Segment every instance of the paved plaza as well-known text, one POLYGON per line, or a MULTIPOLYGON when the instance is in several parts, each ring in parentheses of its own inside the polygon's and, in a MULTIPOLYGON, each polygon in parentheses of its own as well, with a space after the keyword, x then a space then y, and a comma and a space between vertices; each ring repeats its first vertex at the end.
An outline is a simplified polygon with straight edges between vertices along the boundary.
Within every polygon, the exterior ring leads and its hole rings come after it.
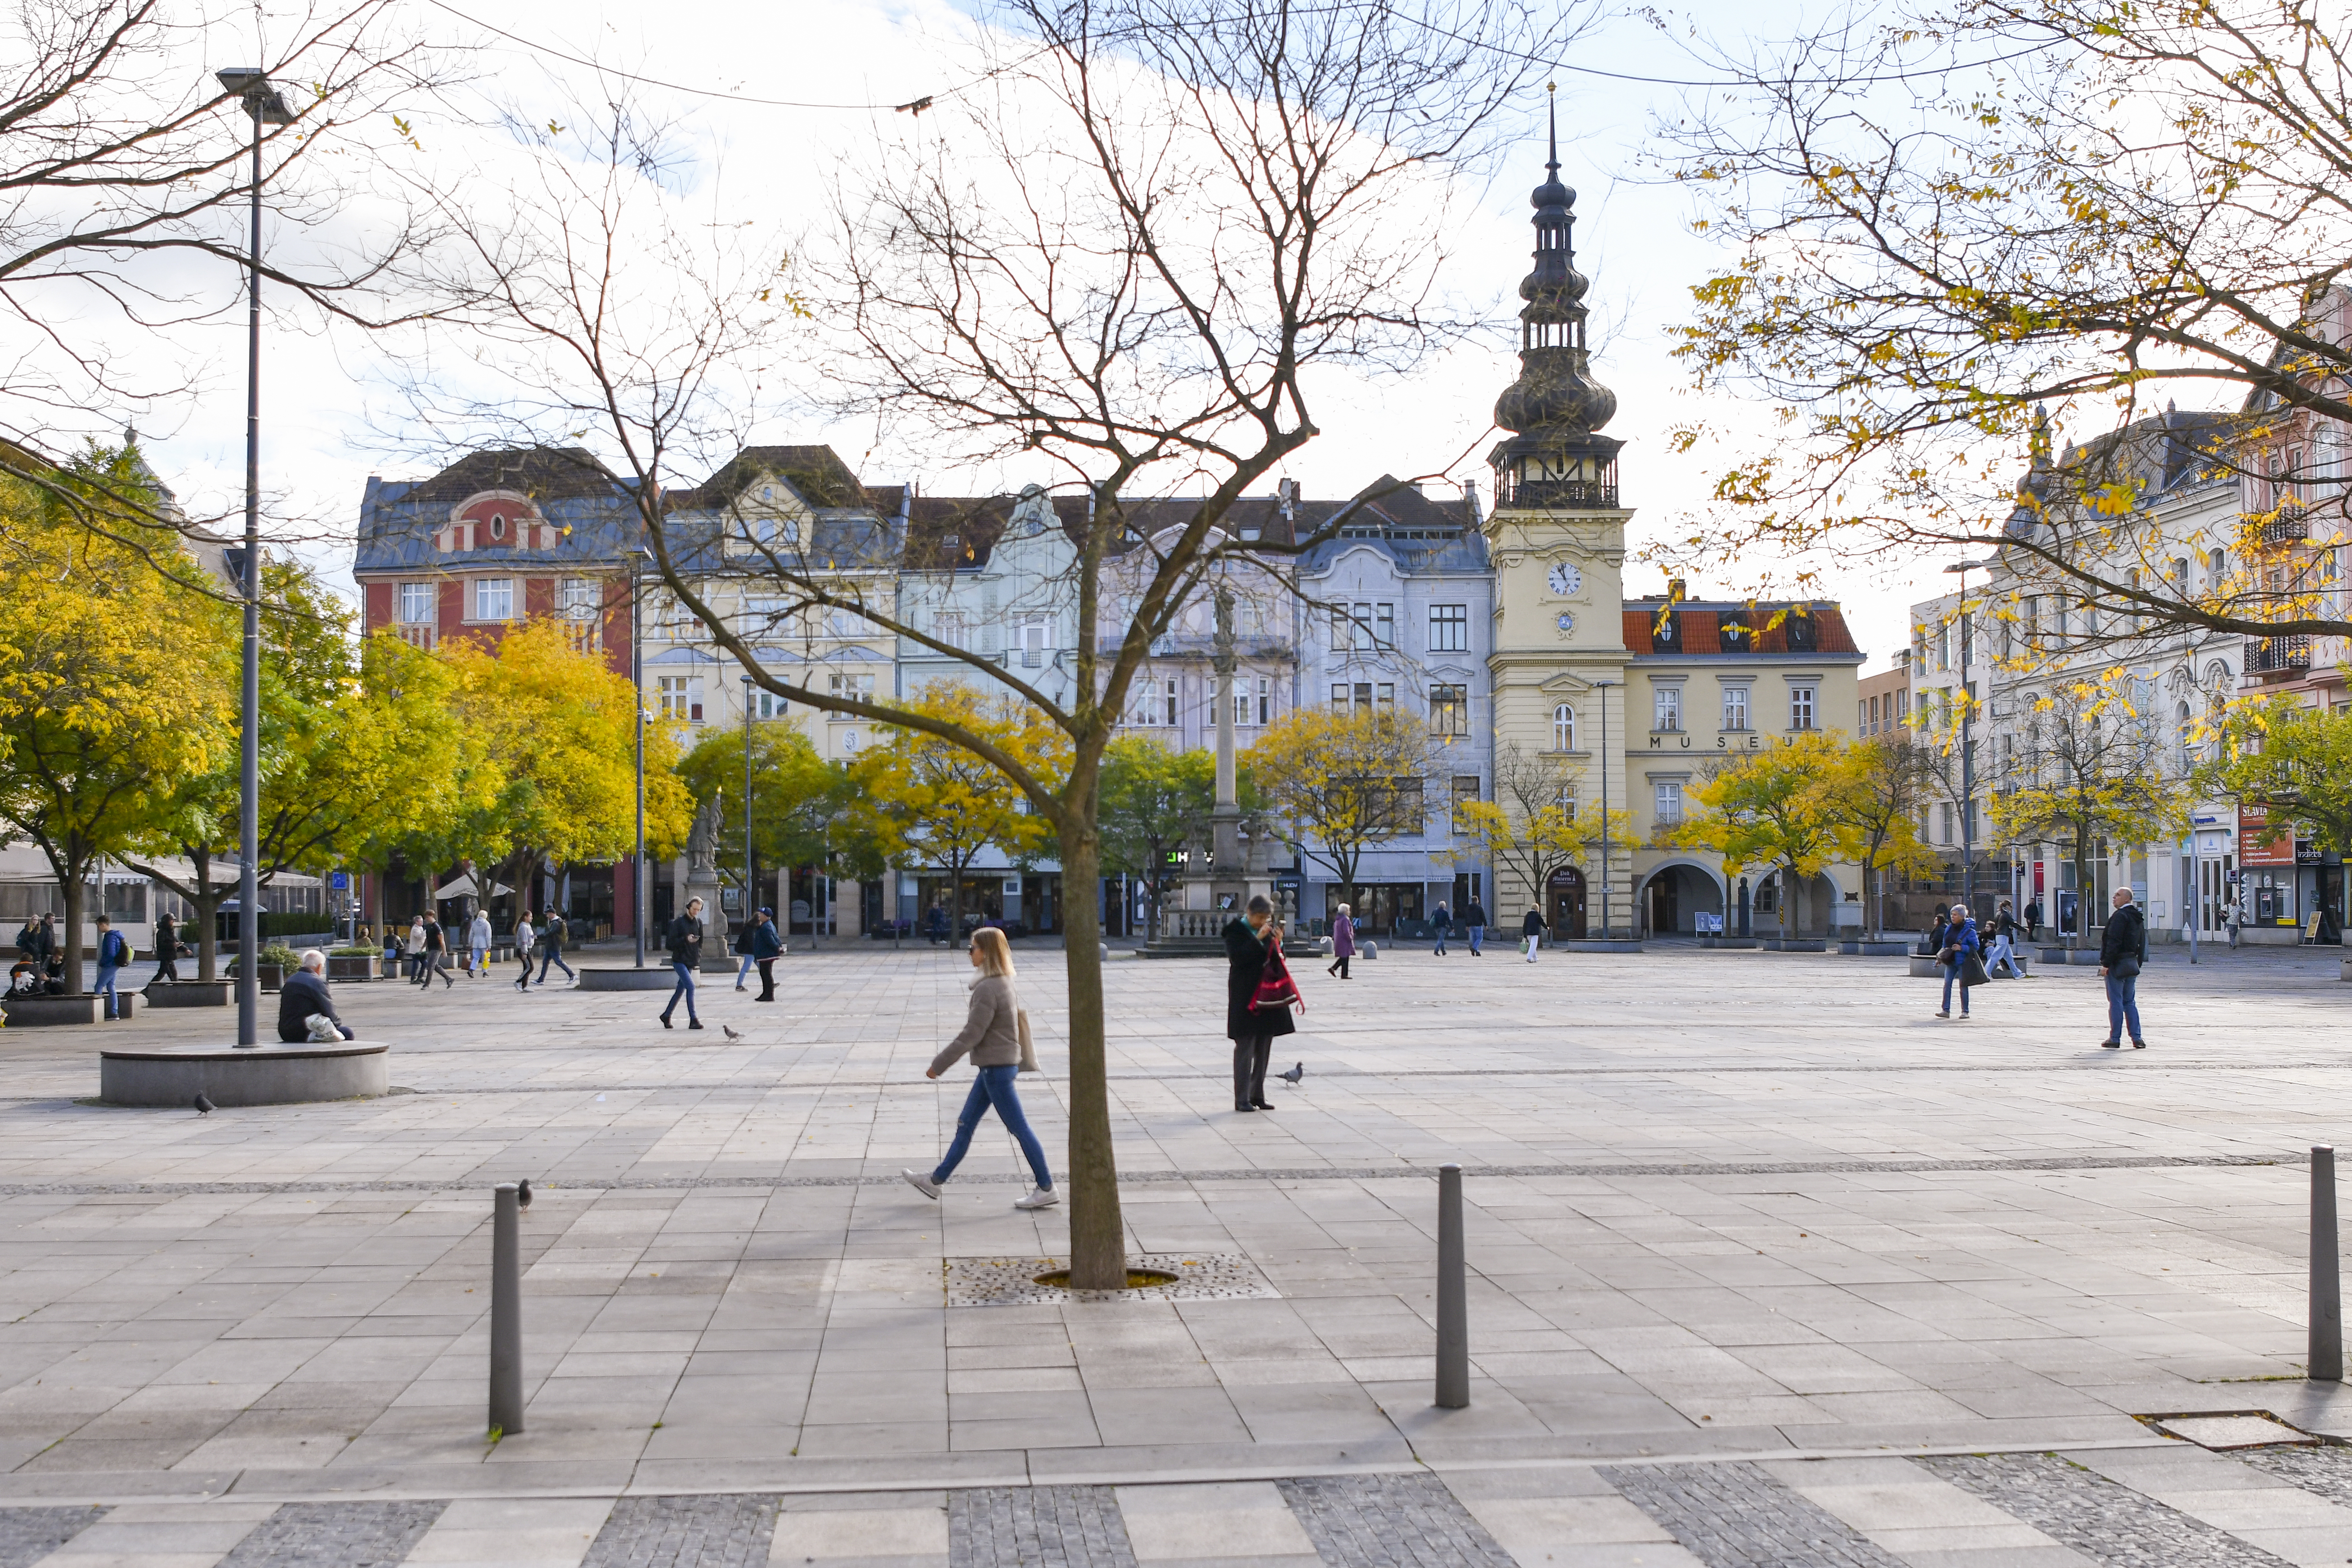
MULTIPOLYGON (((1066 1211, 1015 1212, 1022 1167, 992 1119, 938 1205, 898 1180, 945 1146, 970 1071, 930 1084, 921 1070, 962 1015, 961 956, 849 942, 783 960, 776 1005, 706 976, 702 1033, 659 1026, 660 995, 511 989, 510 975, 421 993, 394 982, 338 987, 347 1019, 395 1048, 389 1100, 195 1114, 95 1105, 99 1046, 206 1038, 226 1015, 157 1013, 106 1028, 0 1032, 0 1568, 315 1564, 1226 1564, 2042 1565, 2342 1563, 2352 1559, 2352 1447, 2210 1450, 2158 1431, 2151 1417, 2249 1410, 2352 1439, 2352 1398, 2303 1380, 2307 1148, 2351 1134, 2352 1063, 2335 953, 2160 954, 2140 987, 2150 1050, 2107 1052, 2096 972, 2059 969, 1980 991, 1971 1021, 1937 1020, 1937 986, 1895 961, 1663 947, 1641 955, 1384 952, 1344 984, 1302 964, 1310 1008, 1276 1064, 1307 1068, 1269 1115, 1231 1112, 1222 963, 1118 959, 1108 967, 1112 1100, 1131 1252, 1177 1263, 1185 1281, 1148 1300, 1070 1302, 1028 1279, 1066 1255, 1066 1211), (524 1221, 527 1429, 485 1438, 490 1185, 525 1175, 537 1194, 524 1221), (1467 1167, 1473 1405, 1433 1408, 1435 1166, 1467 1167)), ((1022 1089, 1057 1168, 1065 1138, 1061 954, 1024 950, 1021 982, 1047 1072, 1022 1089)))

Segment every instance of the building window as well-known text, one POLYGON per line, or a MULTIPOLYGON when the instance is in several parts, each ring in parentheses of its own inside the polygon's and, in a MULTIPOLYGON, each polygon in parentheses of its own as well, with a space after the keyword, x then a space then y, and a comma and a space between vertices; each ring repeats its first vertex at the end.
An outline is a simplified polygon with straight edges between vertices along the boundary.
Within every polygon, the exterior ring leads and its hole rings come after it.
POLYGON ((703 720, 700 681, 683 676, 663 676, 656 679, 659 717, 672 721, 699 723, 703 720))
POLYGON ((474 613, 472 618, 479 623, 511 620, 513 612, 513 580, 509 578, 496 579, 477 579, 474 583, 474 613))
POLYGON ((1042 621, 1029 621, 1020 624, 1016 629, 1016 640, 1020 652, 1020 661, 1023 668, 1038 668, 1045 665, 1047 642, 1047 625, 1042 621))
POLYGON ((398 584, 398 621, 413 625, 432 623, 436 618, 435 585, 428 582, 404 582, 398 584))
POLYGON ((1683 815, 1683 784, 1679 782, 1661 782, 1654 784, 1654 817, 1659 823, 1673 824, 1681 822, 1683 815))
POLYGON ((1462 806, 1481 801, 1481 779, 1476 775, 1455 775, 1452 781, 1452 809, 1451 825, 1454 832, 1464 831, 1462 806))
POLYGON ((873 697, 874 677, 871 673, 835 673, 829 677, 829 692, 834 697, 848 700, 870 702, 873 697))
POLYGON ((1256 682, 1256 723, 1261 726, 1269 724, 1272 720, 1272 706, 1273 700, 1271 678, 1260 677, 1256 682))
POLYGON ((1433 605, 1429 611, 1429 650, 1434 652, 1461 652, 1468 649, 1468 616, 1466 605, 1433 605))
POLYGON ((783 697, 762 689, 755 689, 754 711, 756 718, 761 721, 783 719, 789 715, 789 702, 783 697))
POLYGON ((1729 687, 1722 690, 1722 728, 1727 731, 1743 731, 1748 729, 1748 690, 1743 687, 1729 687))
POLYGON ((593 579, 571 577, 559 580, 556 602, 558 614, 564 618, 573 620, 593 619, 598 608, 597 583, 593 579))
POLYGON ((1381 710, 1393 707, 1395 689, 1393 683, 1335 682, 1331 688, 1333 706, 1344 711, 1351 708, 1360 711, 1371 710, 1377 704, 1381 710))
POLYGON ((1430 709, 1430 733, 1440 736, 1462 737, 1469 734, 1469 704, 1467 688, 1456 685, 1437 685, 1431 688, 1430 709))
POLYGON ((1654 689, 1654 729, 1662 731, 1678 731, 1681 728, 1680 689, 1666 687, 1654 689))
POLYGON ((1817 689, 1811 686, 1792 686, 1790 689, 1790 729, 1808 731, 1815 728, 1817 689))
POLYGON ((1374 647, 1383 649, 1395 647, 1394 625, 1394 608, 1392 604, 1381 603, 1374 606, 1374 647))
POLYGON ((1556 706, 1554 715, 1555 735, 1555 751, 1572 752, 1577 751, 1576 714, 1572 705, 1563 703, 1556 706))

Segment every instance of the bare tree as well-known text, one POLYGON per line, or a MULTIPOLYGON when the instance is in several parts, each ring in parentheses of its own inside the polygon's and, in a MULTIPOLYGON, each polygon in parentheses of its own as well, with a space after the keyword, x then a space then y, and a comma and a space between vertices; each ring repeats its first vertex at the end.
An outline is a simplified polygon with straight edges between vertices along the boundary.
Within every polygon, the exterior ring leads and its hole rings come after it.
MULTIPOLYGON (((262 268, 268 284, 331 316, 379 325, 397 316, 385 264, 424 237, 370 171, 414 130, 386 111, 452 81, 450 61, 402 24, 393 0, 350 0, 270 13, 215 3, 173 9, 159 0, 24 0, 0 27, 0 315, 17 321, 21 336, 0 363, 0 470, 45 489, 86 526, 144 548, 148 530, 186 530, 191 520, 138 492, 85 496, 50 482, 47 461, 95 436, 90 411, 110 406, 110 440, 128 411, 194 396, 198 387, 172 334, 243 303, 238 285, 251 258, 247 213, 255 177, 251 125, 239 99, 216 79, 212 51, 261 25, 273 41, 239 47, 234 65, 260 68, 279 89, 291 120, 262 127, 257 176, 278 240, 262 268), (354 252, 328 235, 363 194, 370 197, 366 248, 354 252), (191 258, 221 264, 192 275, 191 258), (123 329, 142 347, 125 351, 123 329)), ((159 566, 185 567, 160 548, 149 556, 159 566)))
POLYGON ((1227 514, 1316 436, 1309 384, 1317 374, 1402 374, 1480 326, 1477 310, 1448 307, 1441 287, 1451 195, 1522 123, 1513 105, 1579 26, 1573 15, 1505 0, 1382 0, 1340 8, 1268 0, 1116 0, 1102 5, 1005 3, 984 11, 976 43, 992 68, 985 85, 921 116, 914 147, 884 146, 835 186, 833 233, 805 274, 838 412, 878 417, 916 435, 940 461, 1030 460, 1086 502, 1066 520, 1078 637, 1068 694, 1058 699, 1000 657, 961 647, 719 502, 726 549, 756 564, 782 613, 842 610, 1022 702, 1067 738, 1067 773, 1049 777, 971 727, 908 704, 816 689, 763 658, 754 634, 703 591, 712 531, 681 524, 661 498, 682 453, 735 439, 755 413, 754 375, 778 354, 786 319, 780 260, 686 216, 646 173, 654 140, 623 125, 590 163, 548 162, 544 186, 515 193, 488 220, 478 200, 449 218, 469 239, 478 280, 449 310, 502 352, 524 389, 467 409, 478 427, 558 436, 593 426, 632 485, 664 586, 764 689, 813 707, 933 734, 985 757, 1051 822, 1066 883, 1070 1009, 1073 1284, 1118 1288, 1127 1276, 1104 1062, 1097 812, 1102 759, 1150 645, 1223 566, 1276 576, 1346 521, 1246 537, 1227 514), (1138 544, 1145 511, 1156 534, 1139 591, 1115 623, 1101 590, 1105 565, 1138 544), (639 232, 624 211, 656 214, 639 232))
MULTIPOLYGON (((2352 632, 2342 605, 2284 569, 2307 546, 2344 542, 2352 384, 2352 300, 2340 282, 2352 250, 2352 76, 2340 15, 2301 0, 2118 7, 2089 0, 1927 0, 1894 16, 1834 21, 1759 58, 1721 61, 1738 87, 1695 100, 1666 135, 1671 170, 1707 201, 1706 224, 1736 255, 1697 289, 1678 352, 1701 385, 1746 388, 1779 412, 1770 450, 1733 461, 1716 486, 1723 511, 1661 555, 1717 563, 1759 542, 1825 559, 1942 552, 1995 542, 2059 592, 2131 614, 2141 630, 2198 627, 2251 636, 2352 632), (2176 574, 2142 505, 2151 457, 2248 485, 2225 574, 2176 574), (2055 455, 2035 427, 2045 405, 2082 429, 2126 432, 2055 455), (2016 485, 2018 453, 2032 446, 2030 482, 2016 485)), ((1696 426, 1680 433, 1689 450, 1710 435, 1696 426)))

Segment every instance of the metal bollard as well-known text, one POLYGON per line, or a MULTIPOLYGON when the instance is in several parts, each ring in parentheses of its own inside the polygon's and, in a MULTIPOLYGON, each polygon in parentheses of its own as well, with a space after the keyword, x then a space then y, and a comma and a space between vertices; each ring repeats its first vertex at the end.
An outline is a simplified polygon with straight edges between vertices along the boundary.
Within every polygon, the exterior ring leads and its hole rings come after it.
POLYGON ((511 1436, 524 1430, 524 1412, 520 1315, 520 1206, 517 1184, 502 1183, 495 1187, 490 1332, 488 1408, 488 1430, 500 1436, 511 1436))
POLYGON ((1438 1237, 1437 1334, 1435 1405, 1450 1409, 1465 1408, 1470 1403, 1466 1310, 1465 1256, 1462 1169, 1456 1163, 1440 1167, 1438 1237))
POLYGON ((2334 1157, 2333 1146, 2315 1146, 2311 1152, 2309 1298, 2308 1309, 2307 1378, 2314 1381, 2343 1382, 2343 1341, 2334 1157))

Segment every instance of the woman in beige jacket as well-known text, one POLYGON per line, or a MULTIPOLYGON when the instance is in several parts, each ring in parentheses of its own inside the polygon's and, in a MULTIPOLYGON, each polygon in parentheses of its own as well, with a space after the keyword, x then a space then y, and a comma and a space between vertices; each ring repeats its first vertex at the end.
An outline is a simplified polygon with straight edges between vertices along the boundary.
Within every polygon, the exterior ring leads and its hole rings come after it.
POLYGON ((908 1168, 901 1173, 909 1184, 933 1200, 965 1156, 979 1121, 992 1104, 1020 1146, 1036 1179, 1035 1188, 1015 1203, 1015 1208, 1033 1210, 1053 1205, 1058 1201, 1043 1148, 1025 1118, 1014 1086, 1021 1058, 1018 1000, 1012 982, 1014 969, 1005 934, 996 928, 982 928, 973 933, 970 961, 982 973, 971 985, 971 999, 965 1026, 932 1061, 926 1075, 934 1080, 968 1051, 979 1072, 958 1120, 956 1135, 947 1153, 929 1176, 908 1168))

